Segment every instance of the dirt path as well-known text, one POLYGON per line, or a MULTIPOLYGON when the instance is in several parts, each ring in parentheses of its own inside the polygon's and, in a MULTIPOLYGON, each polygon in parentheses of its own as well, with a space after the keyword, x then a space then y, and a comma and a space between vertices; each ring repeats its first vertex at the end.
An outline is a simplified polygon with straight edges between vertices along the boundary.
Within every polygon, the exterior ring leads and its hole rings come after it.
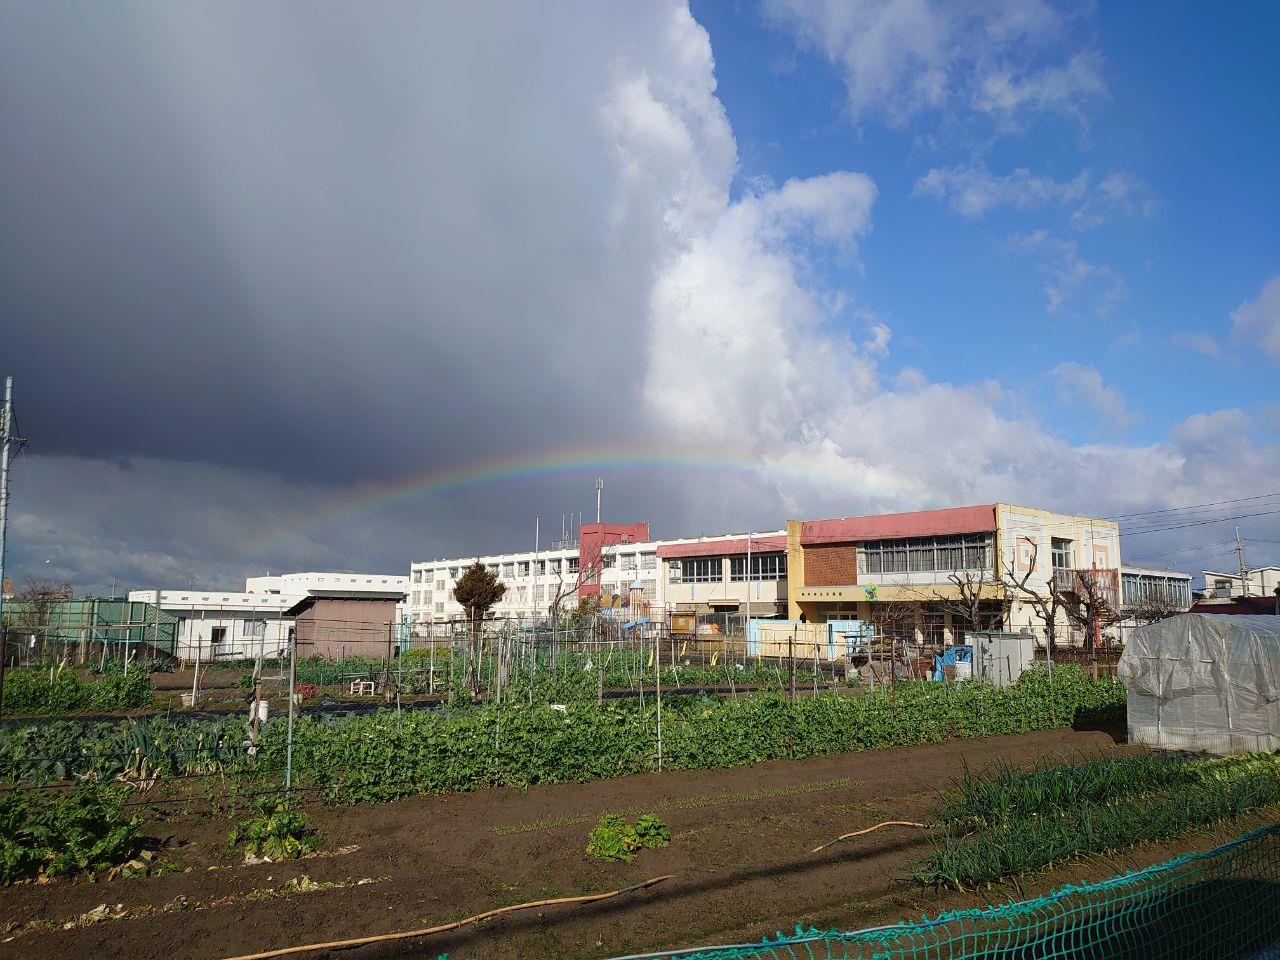
MULTIPOLYGON (((805 851, 850 829, 888 819, 919 819, 932 810, 936 789, 958 774, 964 761, 980 768, 1000 758, 1024 765, 1041 756, 1091 756, 1125 749, 1104 733, 1063 730, 921 747, 844 754, 798 762, 777 761, 726 771, 649 774, 608 781, 413 799, 381 806, 313 809, 324 853, 355 846, 356 850, 289 864, 231 865, 225 858, 226 821, 167 823, 168 853, 192 869, 151 878, 14 887, 0 894, 0 924, 52 920, 58 929, 21 929, 0 951, 33 960, 74 956, 137 958, 217 958, 275 947, 399 930, 450 920, 509 903, 611 889, 664 873, 676 877, 659 887, 606 904, 502 919, 435 939, 342 952, 344 958, 434 957, 447 950, 452 958, 556 958, 601 957, 668 946, 755 939, 801 922, 852 928, 976 902, 963 896, 940 900, 893 879, 926 850, 922 836, 911 830, 887 830, 812 857, 805 851), (670 848, 643 852, 633 864, 604 863, 584 857, 585 836, 601 811, 659 812, 674 833, 670 848), (60 924, 104 902, 123 905, 130 917, 65 931, 60 924), (302 875, 343 887, 283 896, 265 894, 302 875)), ((1166 852, 1150 850, 1045 877, 1027 886, 1028 894, 1088 875, 1097 877, 1164 858, 1166 852)), ((982 902, 1018 897, 1019 889, 987 892, 982 902)))

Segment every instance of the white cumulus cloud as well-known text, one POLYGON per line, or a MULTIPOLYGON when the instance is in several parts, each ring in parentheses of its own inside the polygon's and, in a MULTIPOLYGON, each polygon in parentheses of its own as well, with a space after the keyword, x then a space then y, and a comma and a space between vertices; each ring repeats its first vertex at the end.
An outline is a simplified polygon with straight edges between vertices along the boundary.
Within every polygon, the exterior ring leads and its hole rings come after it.
POLYGON ((1257 297, 1240 305, 1231 315, 1232 323, 1231 334, 1234 341, 1252 347, 1256 346, 1275 364, 1280 366, 1280 275, 1268 280, 1257 297))
POLYGON ((1095 367, 1074 361, 1067 361, 1056 366, 1049 373, 1057 381, 1059 396, 1062 402, 1070 404, 1079 403, 1110 421, 1118 428, 1126 427, 1139 420, 1139 415, 1129 409, 1123 396, 1118 389, 1105 383, 1101 374, 1095 367))

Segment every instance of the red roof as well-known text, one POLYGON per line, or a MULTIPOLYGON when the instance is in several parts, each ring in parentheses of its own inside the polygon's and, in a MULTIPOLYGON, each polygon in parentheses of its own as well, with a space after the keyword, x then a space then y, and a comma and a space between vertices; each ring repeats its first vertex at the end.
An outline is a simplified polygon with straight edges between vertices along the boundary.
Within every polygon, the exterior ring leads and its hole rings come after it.
POLYGON ((958 534, 987 532, 996 530, 996 505, 986 505, 868 516, 811 521, 805 522, 802 527, 801 540, 802 545, 958 534))
MULTIPOLYGON (((700 541, 687 543, 658 545, 657 551, 660 558, 680 558, 706 556, 719 556, 743 554, 747 552, 747 537, 729 539, 700 541)), ((752 553, 758 553, 786 551, 786 536, 754 536, 750 538, 752 553)))

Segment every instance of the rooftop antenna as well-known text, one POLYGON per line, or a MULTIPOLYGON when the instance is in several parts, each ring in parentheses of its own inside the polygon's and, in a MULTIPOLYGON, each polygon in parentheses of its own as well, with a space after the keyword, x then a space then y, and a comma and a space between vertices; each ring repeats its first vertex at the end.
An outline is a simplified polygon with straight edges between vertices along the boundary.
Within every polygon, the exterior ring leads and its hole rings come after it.
POLYGON ((601 494, 604 484, 604 479, 601 477, 597 477, 595 482, 596 496, 596 522, 598 525, 601 521, 601 494))

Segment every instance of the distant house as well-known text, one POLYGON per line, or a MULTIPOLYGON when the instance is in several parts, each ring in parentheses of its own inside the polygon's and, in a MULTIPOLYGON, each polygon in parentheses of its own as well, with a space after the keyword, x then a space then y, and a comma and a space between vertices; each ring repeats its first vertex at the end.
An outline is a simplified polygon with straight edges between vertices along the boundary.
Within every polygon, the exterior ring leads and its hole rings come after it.
POLYGON ((1205 599, 1228 599, 1241 596, 1262 597, 1271 597, 1280 585, 1280 566, 1263 566, 1246 570, 1243 578, 1239 572, 1220 572, 1207 570, 1203 571, 1204 583, 1203 591, 1205 599))

